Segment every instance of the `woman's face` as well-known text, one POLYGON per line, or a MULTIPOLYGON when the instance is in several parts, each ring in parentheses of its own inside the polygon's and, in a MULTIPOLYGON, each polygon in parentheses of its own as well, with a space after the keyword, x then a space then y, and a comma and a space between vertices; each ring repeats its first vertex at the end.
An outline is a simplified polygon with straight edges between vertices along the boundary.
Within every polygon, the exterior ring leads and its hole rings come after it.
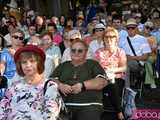
POLYGON ((41 38, 42 48, 44 49, 48 49, 49 46, 52 45, 52 40, 50 36, 49 35, 45 35, 41 38))
POLYGON ((87 52, 85 47, 82 43, 78 42, 76 43, 74 43, 71 48, 71 57, 72 61, 81 62, 85 61, 86 60, 86 56, 87 52))
POLYGON ((33 56, 29 58, 28 57, 26 58, 21 58, 21 67, 23 72, 25 76, 31 76, 29 77, 33 76, 38 73, 37 63, 38 65, 36 58, 33 56))
POLYGON ((104 29, 103 28, 101 29, 100 27, 99 29, 95 29, 95 34, 98 38, 102 38, 104 34, 104 29))
POLYGON ((112 46, 117 46, 117 38, 118 40, 116 33, 112 32, 107 32, 104 36, 104 42, 105 46, 109 47, 112 46))
POLYGON ((12 39, 12 46, 15 46, 13 47, 18 48, 23 47, 24 44, 23 39, 24 41, 24 36, 21 34, 23 33, 17 32, 15 33, 14 33, 11 35, 12 39))

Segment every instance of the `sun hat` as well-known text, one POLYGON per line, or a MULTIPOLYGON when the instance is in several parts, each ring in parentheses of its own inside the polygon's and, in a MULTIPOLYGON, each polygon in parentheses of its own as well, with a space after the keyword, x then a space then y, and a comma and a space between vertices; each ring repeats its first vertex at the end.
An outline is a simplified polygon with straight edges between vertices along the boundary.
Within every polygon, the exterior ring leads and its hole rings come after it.
POLYGON ((137 24, 136 19, 132 18, 129 18, 126 23, 126 26, 137 26, 137 24))
POLYGON ((15 54, 14 56, 14 60, 16 63, 19 59, 20 54, 24 52, 32 52, 37 53, 42 59, 44 63, 45 59, 45 56, 46 58, 44 51, 42 49, 35 45, 27 45, 23 47, 18 49, 15 54))
POLYGON ((81 39, 82 38, 81 33, 80 34, 79 30, 72 30, 68 32, 68 38, 71 39, 78 39, 76 38, 81 39))
POLYGON ((94 29, 105 29, 105 28, 104 24, 100 23, 99 23, 95 25, 94 29))

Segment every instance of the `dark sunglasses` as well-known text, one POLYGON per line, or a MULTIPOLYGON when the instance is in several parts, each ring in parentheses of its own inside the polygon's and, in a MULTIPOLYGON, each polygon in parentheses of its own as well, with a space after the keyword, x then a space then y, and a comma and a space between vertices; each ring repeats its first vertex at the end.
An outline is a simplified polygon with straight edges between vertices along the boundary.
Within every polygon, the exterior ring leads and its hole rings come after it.
POLYGON ((75 52, 79 53, 83 53, 84 50, 82 49, 71 49, 72 54, 73 53, 77 53, 75 52))
POLYGON ((73 42, 75 40, 82 40, 78 38, 74 38, 76 39, 69 39, 70 42, 73 42))
POLYGON ((15 39, 23 40, 25 38, 21 37, 18 36, 16 35, 11 36, 15 39))
POLYGON ((127 30, 131 30, 130 29, 134 30, 136 27, 127 27, 127 30))
POLYGON ((103 32, 105 30, 103 29, 96 29, 95 32, 103 32))

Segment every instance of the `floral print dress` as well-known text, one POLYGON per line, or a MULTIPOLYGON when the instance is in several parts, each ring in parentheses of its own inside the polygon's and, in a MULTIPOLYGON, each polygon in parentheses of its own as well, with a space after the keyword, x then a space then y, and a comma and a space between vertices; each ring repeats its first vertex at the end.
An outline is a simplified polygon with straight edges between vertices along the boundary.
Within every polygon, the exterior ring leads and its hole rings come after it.
POLYGON ((57 84, 52 81, 49 82, 47 86, 47 89, 44 95, 43 91, 44 93, 44 83, 39 84, 35 86, 28 84, 22 80, 19 81, 15 81, 9 89, 5 92, 5 96, 4 97, 0 102, 0 120, 56 120, 56 119, 58 116, 60 111, 62 100, 59 93, 58 94, 57 84))

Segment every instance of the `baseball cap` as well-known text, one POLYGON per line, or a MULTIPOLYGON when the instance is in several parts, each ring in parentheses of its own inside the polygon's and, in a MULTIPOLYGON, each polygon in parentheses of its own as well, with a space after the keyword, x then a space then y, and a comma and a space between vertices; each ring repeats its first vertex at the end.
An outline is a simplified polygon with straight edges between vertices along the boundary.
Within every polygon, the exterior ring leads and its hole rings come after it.
POLYGON ((94 29, 105 29, 105 28, 104 24, 100 23, 99 23, 95 25, 94 29))
POLYGON ((76 38, 80 39, 83 38, 81 36, 81 32, 80 34, 79 30, 72 30, 68 32, 68 38, 71 39, 78 39, 76 38))

